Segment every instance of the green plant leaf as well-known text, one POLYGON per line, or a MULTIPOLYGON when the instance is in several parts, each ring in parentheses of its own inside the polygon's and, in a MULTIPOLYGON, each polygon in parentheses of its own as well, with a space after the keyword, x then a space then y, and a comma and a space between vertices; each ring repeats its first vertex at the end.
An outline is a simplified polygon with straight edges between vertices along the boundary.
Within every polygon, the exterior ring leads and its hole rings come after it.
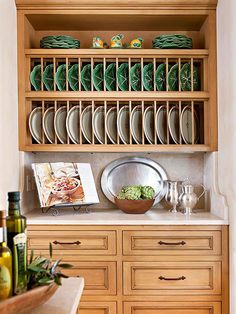
POLYGON ((66 269, 74 267, 73 266, 73 265, 66 263, 61 263, 57 265, 59 266, 57 267, 65 268, 66 269))
POLYGON ((52 247, 52 243, 50 241, 49 246, 50 259, 51 258, 52 258, 53 251, 52 247))
POLYGON ((42 285, 45 285, 50 284, 54 282, 54 280, 47 278, 43 278, 39 280, 38 279, 38 283, 42 285))
POLYGON ((33 260, 34 254, 34 250, 31 250, 30 257, 30 262, 29 263, 31 264, 33 260))

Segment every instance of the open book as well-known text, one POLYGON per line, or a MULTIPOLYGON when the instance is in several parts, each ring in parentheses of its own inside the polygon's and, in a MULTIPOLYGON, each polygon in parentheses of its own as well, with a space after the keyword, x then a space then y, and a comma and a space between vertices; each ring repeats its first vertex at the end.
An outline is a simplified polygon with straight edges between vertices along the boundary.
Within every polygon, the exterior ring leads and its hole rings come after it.
POLYGON ((57 163, 36 163, 32 164, 38 192, 40 204, 41 207, 60 206, 65 206, 82 205, 99 203, 98 197, 92 172, 90 164, 84 163, 69 163, 59 162, 57 163))

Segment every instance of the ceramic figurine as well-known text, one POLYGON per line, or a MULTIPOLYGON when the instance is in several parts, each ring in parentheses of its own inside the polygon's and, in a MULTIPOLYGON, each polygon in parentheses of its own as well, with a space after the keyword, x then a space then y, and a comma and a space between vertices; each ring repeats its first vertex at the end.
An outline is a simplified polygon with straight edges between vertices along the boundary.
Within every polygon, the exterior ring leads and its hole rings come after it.
POLYGON ((121 40, 124 38, 123 34, 118 34, 116 35, 111 38, 111 42, 110 47, 113 48, 123 48, 123 45, 121 40))
POLYGON ((133 39, 130 44, 130 48, 142 48, 143 39, 140 37, 139 38, 133 39))
POLYGON ((98 49, 104 48, 108 48, 108 47, 107 43, 102 41, 100 37, 94 37, 93 40, 93 48, 98 49))

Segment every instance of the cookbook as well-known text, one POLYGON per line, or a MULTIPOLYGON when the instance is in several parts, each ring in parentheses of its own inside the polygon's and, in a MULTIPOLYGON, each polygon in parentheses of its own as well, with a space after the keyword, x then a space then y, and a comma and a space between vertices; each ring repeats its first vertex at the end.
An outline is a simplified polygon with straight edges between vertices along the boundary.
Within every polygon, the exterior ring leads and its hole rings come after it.
POLYGON ((71 163, 60 162, 56 163, 35 163, 31 165, 34 173, 37 188, 38 192, 40 205, 41 207, 62 206, 77 206, 99 203, 98 195, 96 189, 91 167, 89 163, 71 163))

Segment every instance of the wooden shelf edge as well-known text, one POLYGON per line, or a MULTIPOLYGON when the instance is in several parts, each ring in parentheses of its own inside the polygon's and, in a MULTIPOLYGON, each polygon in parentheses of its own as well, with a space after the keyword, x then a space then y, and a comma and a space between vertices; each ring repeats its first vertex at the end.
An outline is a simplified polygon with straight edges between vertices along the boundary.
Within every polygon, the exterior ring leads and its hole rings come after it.
POLYGON ((211 147, 204 145, 144 145, 101 145, 97 144, 93 145, 89 144, 88 145, 62 144, 57 145, 55 144, 31 144, 33 145, 28 145, 20 147, 20 151, 31 152, 110 152, 125 152, 129 153, 134 152, 175 152, 186 153, 203 152, 207 152, 212 151, 211 147))
POLYGON ((112 92, 106 91, 96 92, 98 91, 81 91, 75 92, 71 91, 67 91, 59 92, 61 91, 52 92, 42 91, 44 92, 38 91, 33 91, 31 92, 26 92, 25 95, 26 98, 37 99, 62 99, 69 100, 67 99, 76 100, 90 100, 92 99, 103 100, 155 100, 209 100, 209 93, 207 92, 152 92, 148 91, 144 92, 142 91, 138 92, 134 91, 129 92, 117 91, 112 92))
POLYGON ((40 57, 44 56, 48 57, 49 56, 66 56, 66 57, 70 56, 75 57, 84 56, 85 58, 97 56, 118 57, 136 56, 139 57, 158 57, 156 56, 166 57, 170 56, 172 57, 176 56, 177 57, 205 57, 209 55, 209 49, 25 49, 25 55, 28 56, 40 57))
POLYGON ((80 1, 76 0, 70 0, 69 5, 67 0, 15 0, 16 5, 18 9, 27 8, 27 9, 32 8, 32 9, 36 8, 40 8, 47 9, 52 7, 53 9, 56 5, 56 8, 65 8, 63 9, 70 8, 92 8, 90 7, 107 8, 109 9, 117 6, 120 10, 121 7, 128 8, 133 8, 134 6, 138 8, 144 8, 154 7, 159 8, 157 7, 164 8, 176 7, 180 6, 183 7, 187 6, 187 7, 199 9, 203 7, 206 8, 215 8, 217 4, 218 0, 193 0, 189 1, 185 0, 169 0, 168 3, 164 0, 149 1, 148 3, 144 0, 139 1, 135 0, 130 1, 122 0, 117 0, 113 1, 109 0, 102 1, 96 0, 91 1, 81 0, 80 1))

